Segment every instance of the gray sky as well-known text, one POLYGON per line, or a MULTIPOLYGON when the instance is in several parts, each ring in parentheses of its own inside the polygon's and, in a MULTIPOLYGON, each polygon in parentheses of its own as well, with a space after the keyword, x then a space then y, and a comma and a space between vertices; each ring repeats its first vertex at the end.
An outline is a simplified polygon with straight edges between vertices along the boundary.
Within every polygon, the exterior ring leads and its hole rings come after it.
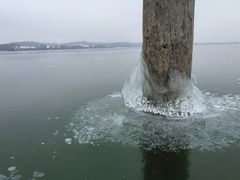
MULTIPOLYGON (((27 41, 58 42, 81 41, 81 40, 110 42, 115 41, 129 41, 138 42, 142 41, 142 0, 0 0, 0 43, 16 41, 27 41)), ((240 0, 196 0, 195 35, 195 42, 224 41, 240 41, 240 0)))

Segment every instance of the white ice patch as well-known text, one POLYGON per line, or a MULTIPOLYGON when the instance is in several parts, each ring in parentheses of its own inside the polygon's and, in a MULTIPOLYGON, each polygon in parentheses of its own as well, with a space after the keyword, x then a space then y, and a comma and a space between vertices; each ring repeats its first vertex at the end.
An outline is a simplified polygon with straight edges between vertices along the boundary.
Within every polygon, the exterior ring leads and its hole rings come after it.
MULTIPOLYGON (((183 94, 177 99, 175 103, 165 103, 157 106, 153 106, 150 102, 149 103, 143 95, 143 86, 142 88, 143 81, 143 77, 142 68, 140 66, 136 67, 130 76, 126 81, 122 90, 122 97, 123 95, 125 105, 138 111, 146 112, 168 116, 185 117, 191 115, 203 113, 205 112, 206 108, 204 100, 205 100, 204 96, 200 90, 191 82, 185 88, 183 94)), ((174 80, 180 83, 172 83, 171 87, 172 86, 177 88, 183 83, 180 79, 174 80)), ((175 75, 174 78, 178 78, 175 75)))
POLYGON ((58 136, 59 135, 59 131, 55 131, 53 134, 54 136, 58 136))
POLYGON ((140 112, 133 108, 126 107, 120 93, 115 93, 115 97, 108 96, 92 102, 87 105, 80 108, 72 119, 69 125, 69 129, 73 132, 74 139, 81 144, 87 144, 98 145, 102 143, 119 143, 123 145, 148 148, 159 147, 166 150, 173 151, 180 149, 214 150, 226 148, 234 144, 239 144, 240 138, 240 108, 240 95, 229 95, 221 96, 216 94, 206 93, 200 97, 204 99, 204 104, 200 103, 193 106, 197 109, 205 109, 204 113, 186 117, 170 117, 140 112))
POLYGON ((41 172, 35 171, 33 173, 33 178, 40 178, 45 176, 45 173, 41 172))
POLYGON ((8 176, 0 174, 0 180, 21 180, 21 176, 19 175, 12 175, 8 176))
POLYGON ((0 174, 0 180, 8 180, 7 176, 0 174))
POLYGON ((121 94, 119 93, 114 93, 110 95, 109 96, 113 98, 117 98, 121 97, 121 94))
POLYGON ((7 175, 0 174, 0 180, 21 180, 22 178, 22 176, 18 174, 17 175, 18 171, 17 168, 15 166, 11 166, 7 169, 9 174, 7 175))
POLYGON ((10 166, 11 170, 10 171, 8 167, 9 175, 6 175, 0 174, 0 180, 18 180, 29 179, 33 180, 44 177, 45 175, 45 173, 36 171, 34 171, 32 177, 26 178, 21 178, 23 177, 19 174, 17 174, 16 166, 15 168, 11 167, 10 166))
POLYGON ((65 141, 65 143, 69 145, 72 144, 72 138, 66 138, 65 141))
POLYGON ((237 84, 240 85, 240 78, 238 78, 237 81, 238 81, 237 84))
POLYGON ((8 171, 15 171, 16 169, 16 167, 14 166, 12 166, 8 168, 8 171))

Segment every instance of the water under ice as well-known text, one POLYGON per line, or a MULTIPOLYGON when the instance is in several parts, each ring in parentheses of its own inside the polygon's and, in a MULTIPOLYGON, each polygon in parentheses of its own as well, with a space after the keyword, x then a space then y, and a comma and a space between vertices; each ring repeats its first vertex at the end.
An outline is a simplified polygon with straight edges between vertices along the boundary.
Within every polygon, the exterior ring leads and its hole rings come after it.
POLYGON ((85 106, 80 107, 80 108, 70 122, 68 129, 73 132, 73 141, 82 144, 87 144, 98 145, 102 143, 120 143, 123 145, 128 146, 150 148, 158 147, 170 151, 176 151, 180 149, 215 150, 226 148, 234 144, 238 144, 240 139, 240 118, 240 95, 227 95, 221 96, 216 94, 206 93, 203 94, 205 111, 199 114, 183 117, 179 117, 159 115, 138 111, 134 108, 130 108, 125 106, 121 93, 115 93, 113 94, 91 102, 85 106))
POLYGON ((74 143, 98 145, 102 143, 121 143, 122 145, 138 147, 146 149, 156 148, 156 147, 169 151, 176 151, 180 149, 214 150, 226 148, 234 144, 238 144, 240 140, 240 108, 240 95, 220 95, 207 92, 204 93, 197 88, 192 82, 188 83, 181 96, 177 99, 176 103, 168 103, 158 106, 153 106, 144 99, 142 89, 143 79, 143 75, 141 67, 137 67, 125 83, 121 93, 115 93, 91 102, 85 106, 80 107, 71 121, 68 127, 73 134, 74 143))

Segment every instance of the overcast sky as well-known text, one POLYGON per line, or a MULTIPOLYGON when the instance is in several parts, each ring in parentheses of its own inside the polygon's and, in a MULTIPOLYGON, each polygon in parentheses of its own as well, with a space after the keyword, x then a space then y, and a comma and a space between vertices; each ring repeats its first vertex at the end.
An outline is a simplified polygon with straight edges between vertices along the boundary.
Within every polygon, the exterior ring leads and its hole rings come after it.
MULTIPOLYGON (((0 0, 0 43, 19 41, 63 42, 76 41, 100 41, 104 42, 125 41, 142 42, 142 0, 0 0)), ((240 0, 196 0, 195 29, 195 42, 230 41, 240 41, 240 0)))

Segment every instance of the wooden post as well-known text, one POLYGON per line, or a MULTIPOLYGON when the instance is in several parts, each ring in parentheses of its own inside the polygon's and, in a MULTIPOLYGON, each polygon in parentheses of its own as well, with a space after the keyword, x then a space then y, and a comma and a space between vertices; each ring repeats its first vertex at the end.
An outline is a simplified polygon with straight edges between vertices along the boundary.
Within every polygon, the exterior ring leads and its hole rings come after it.
POLYGON ((184 87, 185 82, 191 78, 192 61, 193 41, 194 13, 195 0, 144 0, 143 13, 143 49, 142 54, 143 58, 144 78, 143 90, 144 96, 154 104, 158 104, 164 102, 174 101, 179 95, 184 87))

